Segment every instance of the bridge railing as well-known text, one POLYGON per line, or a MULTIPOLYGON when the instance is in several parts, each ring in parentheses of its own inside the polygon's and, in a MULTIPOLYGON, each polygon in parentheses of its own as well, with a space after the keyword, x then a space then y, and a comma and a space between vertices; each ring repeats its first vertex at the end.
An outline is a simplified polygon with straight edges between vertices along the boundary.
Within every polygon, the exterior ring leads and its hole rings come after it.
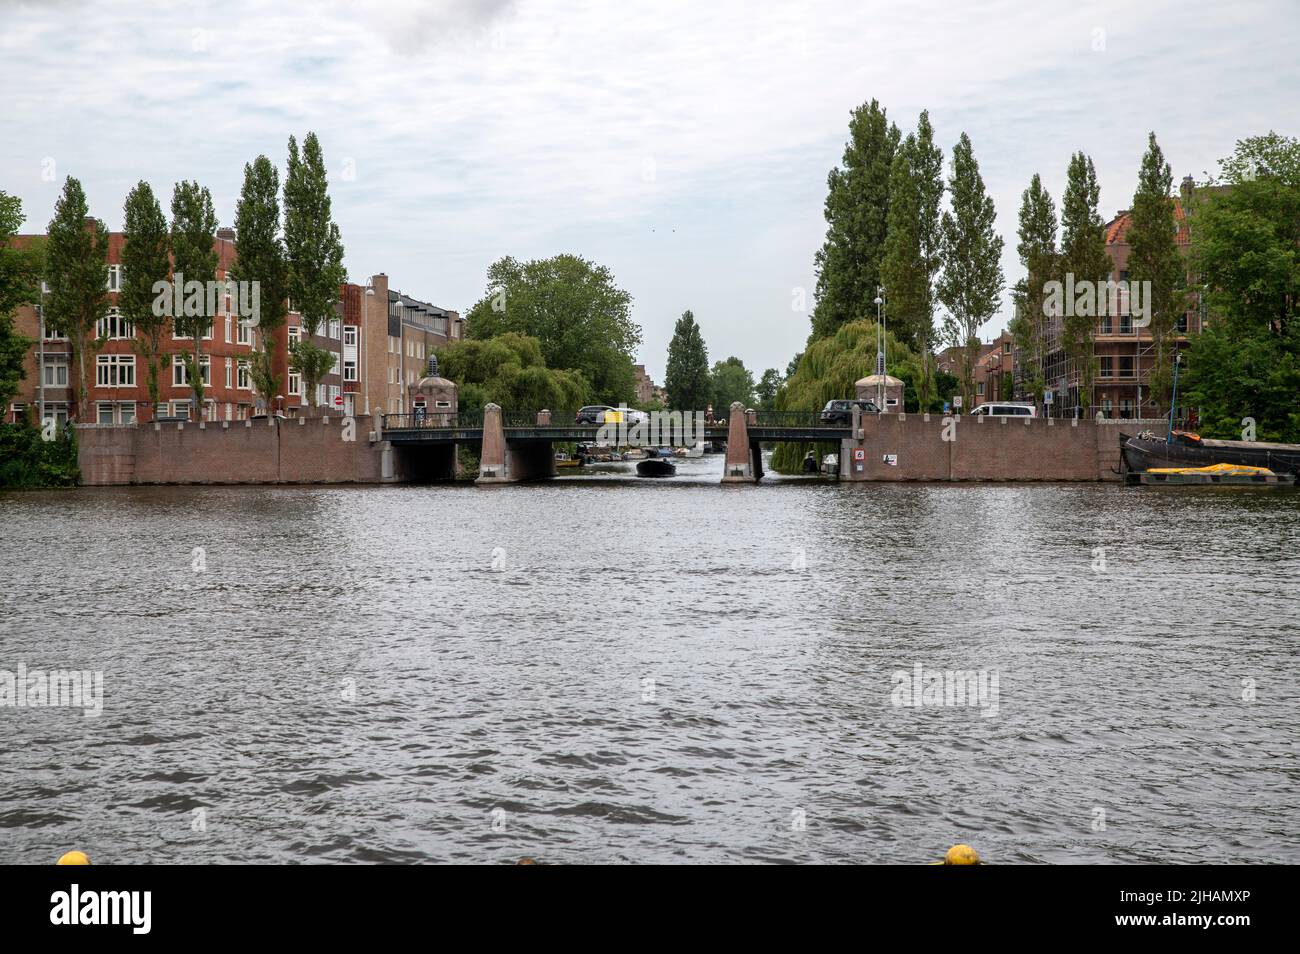
POLYGON ((822 422, 820 418, 821 411, 760 410, 756 411, 756 422, 757 426, 774 427, 805 428, 814 428, 831 426, 822 422))
POLYGON ((384 430, 399 429, 412 429, 423 430, 465 428, 478 428, 483 426, 483 410, 461 411, 454 413, 443 411, 429 411, 418 413, 384 414, 383 419, 384 430))

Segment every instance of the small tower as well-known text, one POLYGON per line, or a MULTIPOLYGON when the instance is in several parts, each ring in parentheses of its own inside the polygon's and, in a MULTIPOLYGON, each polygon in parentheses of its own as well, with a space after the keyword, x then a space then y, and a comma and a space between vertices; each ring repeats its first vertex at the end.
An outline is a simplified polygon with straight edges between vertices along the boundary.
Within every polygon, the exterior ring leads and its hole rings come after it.
POLYGON ((436 354, 430 353, 428 360, 427 374, 408 388, 410 406, 414 415, 422 416, 425 426, 448 426, 454 423, 458 410, 457 387, 454 382, 439 375, 436 354))

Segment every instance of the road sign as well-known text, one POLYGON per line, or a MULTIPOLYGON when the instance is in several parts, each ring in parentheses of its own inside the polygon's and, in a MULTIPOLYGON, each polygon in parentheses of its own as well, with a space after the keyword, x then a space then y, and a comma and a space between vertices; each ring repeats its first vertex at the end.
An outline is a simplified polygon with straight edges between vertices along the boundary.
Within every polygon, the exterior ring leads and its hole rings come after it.
POLYGON ((1050 389, 1044 391, 1044 403, 1049 405, 1053 403, 1053 393, 1050 389))
POLYGON ((958 410, 962 409, 963 399, 961 395, 955 395, 953 399, 953 405, 954 409, 958 410))
POLYGON ((853 456, 855 461, 865 461, 865 450, 860 448, 853 450, 853 456))
POLYGON ((342 395, 337 395, 334 400, 335 407, 343 407, 344 403, 344 399, 342 395))

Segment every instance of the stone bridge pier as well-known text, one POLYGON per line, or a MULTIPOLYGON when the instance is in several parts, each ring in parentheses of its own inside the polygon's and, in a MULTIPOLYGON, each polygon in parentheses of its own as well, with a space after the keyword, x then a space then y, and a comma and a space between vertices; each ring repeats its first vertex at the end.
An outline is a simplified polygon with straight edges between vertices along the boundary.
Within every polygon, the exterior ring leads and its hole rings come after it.
POLYGON ((734 402, 729 409, 727 447, 722 482, 758 482, 763 475, 761 444, 758 440, 750 441, 749 428, 757 423, 757 413, 754 409, 746 410, 740 402, 734 402))
POLYGON ((478 484, 488 484, 547 479, 555 476, 557 472, 552 444, 550 440, 535 440, 507 442, 505 438, 501 406, 489 402, 484 409, 483 433, 478 484))

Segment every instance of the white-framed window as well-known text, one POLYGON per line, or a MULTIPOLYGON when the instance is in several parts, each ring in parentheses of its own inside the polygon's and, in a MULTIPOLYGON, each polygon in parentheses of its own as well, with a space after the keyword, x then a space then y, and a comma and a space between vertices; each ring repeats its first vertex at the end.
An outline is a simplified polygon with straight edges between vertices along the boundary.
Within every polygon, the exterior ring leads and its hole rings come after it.
POLYGON ((289 344, 292 346, 300 341, 301 331, 300 327, 296 326, 290 326, 287 330, 289 344))
POLYGON ((329 373, 337 374, 340 372, 342 361, 342 355, 336 351, 333 355, 333 363, 329 373))
POLYGON ((252 341, 252 330, 251 326, 241 319, 236 322, 237 328, 237 343, 243 345, 251 345, 252 341))
POLYGON ((339 319, 330 319, 328 325, 328 337, 332 339, 340 339, 340 329, 341 323, 339 319))
POLYGON ((317 405, 321 405, 325 404, 327 397, 327 390, 325 384, 318 384, 317 388, 316 401, 317 405))
POLYGON ((355 347, 357 343, 357 334, 358 330, 356 326, 344 326, 343 333, 343 341, 346 346, 351 346, 355 347))
MULTIPOLYGON (((181 355, 173 355, 173 386, 182 387, 190 385, 184 361, 181 355)), ((211 355, 204 354, 199 357, 202 382, 206 387, 211 385, 211 355)))
POLYGON ((229 315, 225 316, 224 329, 224 339, 227 344, 232 343, 232 328, 233 318, 229 315))
POLYGON ((97 424, 102 425, 113 425, 115 422, 115 404, 108 402, 97 402, 97 424))
POLYGON ((425 345, 423 341, 417 341, 417 358, 421 360, 425 359, 425 345))
POLYGON ((62 341, 67 340, 65 335, 60 331, 46 324, 44 328, 43 337, 44 341, 62 341))
POLYGON ((251 383, 250 362, 241 359, 237 364, 237 388, 244 390, 251 390, 252 385, 251 383))
POLYGON ((135 355, 98 355, 96 359, 96 385, 101 387, 135 386, 135 355))
POLYGON ((387 370, 388 372, 388 383, 391 387, 395 382, 395 367, 389 366, 387 370))
POLYGON ((122 284, 122 266, 119 264, 112 264, 107 266, 107 270, 106 289, 110 292, 120 292, 122 284))
POLYGON ((46 355, 43 370, 43 384, 47 387, 68 387, 68 363, 66 358, 62 356, 54 356, 46 355))
POLYGON ((354 382, 358 381, 358 373, 357 362, 354 360, 343 361, 342 378, 345 382, 354 382))
POLYGON ((63 426, 67 424, 68 420, 68 408, 66 402, 44 402, 44 420, 53 420, 57 426, 63 426))
POLYGON ((303 396, 302 380, 300 372, 291 371, 288 375, 288 391, 289 395, 301 397, 303 396))
POLYGON ((119 308, 111 308, 106 315, 98 320, 96 326, 96 337, 113 340, 134 338, 135 334, 133 324, 122 317, 119 308))
POLYGON ((121 425, 134 425, 136 422, 136 402, 123 402, 118 404, 118 420, 121 425))
POLYGON ((330 385, 328 388, 327 398, 329 407, 333 407, 337 398, 341 395, 341 390, 339 386, 335 385, 330 385))
POLYGON ((233 364, 233 359, 230 357, 225 357, 225 367, 224 384, 227 389, 232 388, 233 364))
POLYGON ((26 412, 26 405, 22 403, 14 403, 10 405, 10 420, 15 423, 24 419, 26 412))

